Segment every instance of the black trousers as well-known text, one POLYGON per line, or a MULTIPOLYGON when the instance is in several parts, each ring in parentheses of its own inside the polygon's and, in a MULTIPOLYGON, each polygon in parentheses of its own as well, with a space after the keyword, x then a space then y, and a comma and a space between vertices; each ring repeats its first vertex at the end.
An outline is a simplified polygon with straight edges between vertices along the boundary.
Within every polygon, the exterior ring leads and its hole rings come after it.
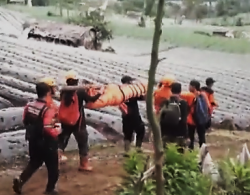
POLYGON ((164 135, 162 138, 163 145, 166 150, 168 148, 168 144, 176 144, 178 148, 177 151, 180 153, 184 153, 184 149, 186 148, 185 138, 184 137, 180 137, 170 136, 164 135))
POLYGON ((206 125, 206 129, 209 129, 212 125, 212 123, 211 118, 206 125))
POLYGON ((80 126, 82 127, 76 126, 62 125, 62 132, 58 137, 59 145, 59 149, 63 150, 64 151, 68 144, 71 134, 73 134, 77 142, 79 151, 79 155, 84 157, 88 155, 89 148, 88 141, 88 133, 86 129, 86 126, 80 126))
POLYGON ((205 135, 206 131, 206 125, 198 125, 196 126, 192 125, 188 125, 188 129, 189 137, 190 141, 189 148, 193 150, 194 148, 194 146, 195 132, 196 130, 198 135, 199 141, 199 146, 201 147, 203 143, 206 143, 206 139, 205 135))
POLYGON ((142 143, 145 135, 145 127, 141 119, 142 118, 138 118, 124 117, 122 121, 123 125, 123 128, 124 140, 132 142, 133 134, 135 131, 136 135, 136 142, 137 146, 141 146, 142 143))
POLYGON ((45 163, 48 173, 48 180, 47 184, 46 191, 53 191, 58 180, 59 176, 58 158, 57 147, 50 147, 46 144, 38 144, 36 141, 35 143, 29 142, 29 151, 30 159, 28 164, 20 176, 20 180, 21 180, 23 184, 27 182, 36 171, 45 163))

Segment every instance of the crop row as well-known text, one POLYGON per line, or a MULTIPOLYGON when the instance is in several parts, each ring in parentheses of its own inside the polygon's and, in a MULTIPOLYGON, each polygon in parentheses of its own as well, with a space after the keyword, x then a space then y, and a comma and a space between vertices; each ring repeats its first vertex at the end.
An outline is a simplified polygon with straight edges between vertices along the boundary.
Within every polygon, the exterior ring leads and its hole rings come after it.
MULTIPOLYGON (((7 161, 11 160, 14 156, 17 157, 26 153, 24 152, 27 151, 27 143, 25 140, 25 130, 20 130, 18 131, 2 133, 0 134, 1 152, 1 156, 0 161, 7 160, 7 161)), ((105 142, 107 139, 100 133, 91 127, 89 125, 87 128, 89 135, 89 144, 92 145, 98 143, 105 142)), ((75 140, 73 136, 70 137, 69 143, 66 149, 67 150, 73 150, 77 149, 77 145, 75 140)))
MULTIPOLYGON (((2 45, 0 49, 0 56, 1 62, 0 72, 5 76, 10 76, 19 80, 25 81, 25 89, 19 88, 19 90, 30 92, 30 85, 35 83, 41 77, 45 75, 50 75, 56 77, 59 84, 64 84, 64 74, 65 70, 74 69, 80 74, 82 79, 98 83, 120 83, 120 78, 124 75, 128 74, 139 79, 147 79, 148 62, 146 58, 137 59, 133 57, 127 57, 111 54, 106 54, 99 52, 88 51, 45 43, 41 43, 34 41, 23 41, 4 37, 0 37, 2 45)), ((248 103, 250 98, 248 86, 249 80, 250 70, 243 70, 231 67, 225 68, 219 68, 215 69, 216 65, 212 64, 209 67, 190 63, 177 63, 169 62, 168 58, 159 65, 157 73, 157 81, 166 73, 173 73, 186 87, 188 82, 194 78, 200 78, 204 79, 209 76, 213 76, 220 83, 216 87, 216 96, 220 106, 214 115, 214 122, 218 123, 227 118, 233 119, 239 127, 245 128, 249 125, 248 118, 249 114, 248 103)), ((140 103, 140 109, 145 119, 146 117, 144 103, 140 103)), ((118 111, 114 109, 110 113, 118 115, 118 111)))
POLYGON ((5 8, 0 8, 0 33, 6 34, 8 35, 12 34, 13 35, 20 35, 20 34, 22 30, 22 24, 24 23, 24 19, 23 15, 17 13, 9 10, 3 9, 5 8))

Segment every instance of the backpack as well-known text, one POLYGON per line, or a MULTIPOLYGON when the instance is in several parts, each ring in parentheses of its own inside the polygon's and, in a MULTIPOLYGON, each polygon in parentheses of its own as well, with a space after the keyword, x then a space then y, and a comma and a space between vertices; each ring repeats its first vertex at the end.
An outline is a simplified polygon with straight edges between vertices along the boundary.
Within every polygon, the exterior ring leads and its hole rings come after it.
POLYGON ((198 95, 194 101, 194 111, 193 118, 196 124, 199 125, 204 125, 208 123, 210 119, 209 109, 205 98, 201 93, 200 95, 198 95))
POLYGON ((76 91, 74 95, 73 95, 71 104, 68 106, 65 105, 64 98, 62 98, 59 108, 58 114, 58 118, 61 123, 68 125, 75 125, 78 121, 80 117, 78 98, 76 91))
POLYGON ((29 120, 27 121, 31 121, 25 126, 26 131, 25 132, 25 140, 30 141, 34 141, 38 142, 39 141, 43 141, 44 137, 44 132, 43 134, 44 129, 43 120, 44 115, 46 112, 48 108, 45 104, 43 107, 37 107, 31 102, 27 107, 26 116, 25 118, 29 120))
POLYGON ((180 120, 181 120, 181 116, 180 105, 179 101, 172 101, 174 102, 169 102, 169 103, 164 105, 161 110, 160 113, 160 120, 162 124, 170 125, 172 126, 176 126, 178 125, 180 120))

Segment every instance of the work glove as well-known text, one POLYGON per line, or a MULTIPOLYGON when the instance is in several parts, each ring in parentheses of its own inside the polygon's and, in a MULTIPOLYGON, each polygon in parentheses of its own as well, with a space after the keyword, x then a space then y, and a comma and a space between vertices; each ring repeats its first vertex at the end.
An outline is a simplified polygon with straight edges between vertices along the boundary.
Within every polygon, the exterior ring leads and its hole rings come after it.
POLYGON ((55 123, 54 127, 58 132, 58 134, 61 134, 62 132, 61 123, 55 123))

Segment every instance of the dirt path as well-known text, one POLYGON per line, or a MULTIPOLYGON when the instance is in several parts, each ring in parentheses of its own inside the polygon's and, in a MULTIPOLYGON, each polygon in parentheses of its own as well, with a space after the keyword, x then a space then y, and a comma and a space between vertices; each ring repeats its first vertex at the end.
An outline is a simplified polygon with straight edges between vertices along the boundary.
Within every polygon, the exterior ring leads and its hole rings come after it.
MULTIPOLYGON (((65 164, 61 165, 60 170, 60 177, 58 185, 59 190, 61 195, 74 195, 79 193, 80 191, 82 195, 97 195, 104 194, 113 195, 116 188, 121 182, 124 172, 122 168, 122 156, 120 153, 121 149, 119 145, 118 147, 114 147, 96 148, 92 150, 90 155, 91 161, 92 166, 93 164, 94 170, 92 173, 81 173, 77 171, 78 165, 78 156, 76 152, 66 154, 70 160, 65 164)), ((25 186, 23 190, 23 194, 28 195, 38 195, 42 194, 45 189, 47 173, 45 167, 42 167, 31 179, 25 186)), ((20 174, 20 168, 12 168, 14 169, 3 171, 0 175, 0 187, 1 195, 8 195, 13 194, 11 187, 13 177, 20 174)))
MULTIPOLYGON (((81 192, 81 195, 98 195, 103 194, 114 195, 117 188, 122 181, 122 177, 126 175, 122 168, 123 159, 122 154, 122 147, 120 144, 117 146, 110 146, 108 145, 91 149, 90 159, 91 157, 91 163, 94 167, 94 173, 80 173, 77 171, 78 163, 78 156, 76 152, 69 153, 67 154, 70 160, 65 164, 61 166, 60 181, 59 179, 58 187, 61 195, 74 195, 81 192)), ((209 146, 209 150, 213 159, 220 159, 224 157, 226 152, 230 149, 230 156, 235 157, 241 150, 242 144, 247 143, 250 147, 250 134, 246 132, 217 131, 217 130, 207 135, 207 141, 209 146)), ((46 183, 46 177, 47 175, 46 170, 43 166, 31 179, 24 188, 24 195, 40 195, 44 190, 46 183)), ((0 173, 0 187, 1 195, 9 195, 13 194, 11 187, 13 177, 20 174, 20 167, 15 167, 17 168, 8 169, 0 173)), ((144 149, 148 150, 152 148, 152 144, 144 144, 144 149)))

